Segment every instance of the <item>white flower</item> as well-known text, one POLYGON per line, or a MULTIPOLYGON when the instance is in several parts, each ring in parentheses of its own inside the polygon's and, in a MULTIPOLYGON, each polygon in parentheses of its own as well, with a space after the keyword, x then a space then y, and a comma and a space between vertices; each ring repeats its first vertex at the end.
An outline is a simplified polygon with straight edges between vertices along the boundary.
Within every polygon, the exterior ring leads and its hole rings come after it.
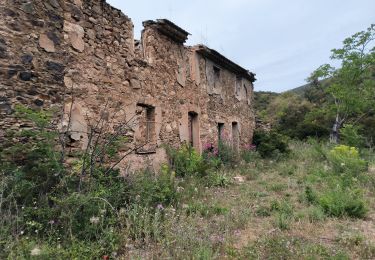
POLYGON ((100 218, 98 217, 92 216, 90 219, 90 223, 93 224, 98 224, 100 220, 100 218))
POLYGON ((159 210, 164 210, 164 208, 162 204, 159 204, 155 207, 159 210))
POLYGON ((41 250, 37 247, 36 247, 32 249, 30 254, 32 255, 30 256, 37 256, 41 254, 41 250))
POLYGON ((23 235, 24 233, 24 231, 21 231, 20 234, 23 235))
POLYGON ((185 190, 184 189, 184 188, 179 186, 177 188, 177 192, 179 193, 185 190))
POLYGON ((341 163, 341 166, 345 166, 345 163, 341 163))

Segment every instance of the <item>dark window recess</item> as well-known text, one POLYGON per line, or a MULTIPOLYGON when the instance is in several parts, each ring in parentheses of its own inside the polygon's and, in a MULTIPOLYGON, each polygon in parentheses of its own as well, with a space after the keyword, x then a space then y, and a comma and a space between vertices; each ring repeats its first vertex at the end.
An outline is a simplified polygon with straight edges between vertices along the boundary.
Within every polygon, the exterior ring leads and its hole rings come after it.
POLYGON ((147 105, 141 104, 137 104, 138 124, 138 133, 136 133, 136 142, 137 148, 136 152, 140 154, 154 153, 156 152, 157 142, 155 124, 155 107, 147 105))
POLYGON ((235 90, 235 94, 238 98, 240 96, 241 92, 242 78, 239 76, 236 77, 235 90))
POLYGON ((239 149, 239 130, 238 123, 236 122, 232 122, 232 146, 235 151, 238 151, 239 149))
POLYGON ((220 87, 221 77, 221 69, 218 67, 214 66, 213 68, 214 74, 214 87, 216 88, 220 87))
POLYGON ((218 123, 218 140, 219 142, 222 141, 223 137, 224 127, 224 123, 218 123))
POLYGON ((188 115, 188 125, 189 139, 188 141, 190 146, 195 148, 198 149, 199 149, 199 127, 198 114, 194 112, 189 112, 188 115))

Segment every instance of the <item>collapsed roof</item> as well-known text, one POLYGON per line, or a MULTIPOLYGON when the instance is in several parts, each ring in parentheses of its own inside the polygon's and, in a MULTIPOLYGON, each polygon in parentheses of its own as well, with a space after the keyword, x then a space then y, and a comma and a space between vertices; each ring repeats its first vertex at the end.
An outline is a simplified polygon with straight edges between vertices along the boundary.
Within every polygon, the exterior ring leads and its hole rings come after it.
MULTIPOLYGON (((237 75, 247 79, 252 82, 256 81, 255 74, 238 65, 215 50, 211 49, 204 45, 200 44, 193 47, 194 51, 195 50, 203 56, 206 57, 222 67, 227 69, 237 75)), ((144 27, 151 26, 155 26, 155 28, 163 34, 180 44, 182 44, 186 42, 190 33, 184 30, 172 22, 167 19, 157 19, 156 21, 150 20, 142 22, 144 27)))
POLYGON ((249 71, 230 60, 215 50, 211 49, 204 45, 200 44, 201 45, 194 46, 194 49, 203 56, 206 57, 217 64, 225 68, 239 76, 240 76, 247 79, 252 82, 256 81, 255 74, 249 71))
POLYGON ((185 43, 188 38, 189 35, 191 35, 190 33, 184 30, 170 21, 166 19, 157 19, 156 21, 148 20, 149 21, 144 21, 143 24, 144 27, 148 26, 155 25, 158 30, 163 34, 167 36, 178 43, 182 44, 185 43))

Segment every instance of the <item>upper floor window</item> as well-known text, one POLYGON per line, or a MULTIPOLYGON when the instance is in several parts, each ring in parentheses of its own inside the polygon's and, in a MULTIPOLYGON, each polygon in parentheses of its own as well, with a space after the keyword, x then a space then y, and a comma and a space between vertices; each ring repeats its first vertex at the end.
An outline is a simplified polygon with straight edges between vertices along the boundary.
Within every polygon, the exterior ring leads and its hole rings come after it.
POLYGON ((242 79, 240 76, 236 76, 235 89, 235 96, 238 97, 241 95, 241 91, 242 79))
POLYGON ((213 66, 214 78, 214 86, 215 88, 220 86, 221 76, 221 69, 219 67, 215 66, 213 66))

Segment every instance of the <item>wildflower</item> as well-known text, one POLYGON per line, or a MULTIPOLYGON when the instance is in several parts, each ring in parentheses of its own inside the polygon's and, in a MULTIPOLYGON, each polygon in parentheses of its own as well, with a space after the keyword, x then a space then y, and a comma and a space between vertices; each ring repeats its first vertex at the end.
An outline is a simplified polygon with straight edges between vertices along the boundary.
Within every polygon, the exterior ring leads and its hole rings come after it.
POLYGON ((164 208, 162 204, 158 204, 156 208, 159 210, 164 210, 164 208))
POLYGON ((100 218, 98 217, 92 216, 90 219, 90 223, 93 224, 98 224, 100 220, 100 218))
POLYGON ((41 254, 41 250, 37 247, 36 247, 32 249, 30 253, 32 257, 33 256, 37 256, 41 254))
POLYGON ((48 223, 48 224, 52 225, 56 222, 54 220, 50 220, 48 223))
POLYGON ((102 259, 105 260, 109 260, 109 256, 107 255, 103 255, 102 259))
POLYGON ((184 189, 184 188, 179 186, 177 188, 177 192, 179 193, 185 190, 184 189))
POLYGON ((24 231, 22 231, 21 230, 20 235, 23 235, 24 233, 24 231))

